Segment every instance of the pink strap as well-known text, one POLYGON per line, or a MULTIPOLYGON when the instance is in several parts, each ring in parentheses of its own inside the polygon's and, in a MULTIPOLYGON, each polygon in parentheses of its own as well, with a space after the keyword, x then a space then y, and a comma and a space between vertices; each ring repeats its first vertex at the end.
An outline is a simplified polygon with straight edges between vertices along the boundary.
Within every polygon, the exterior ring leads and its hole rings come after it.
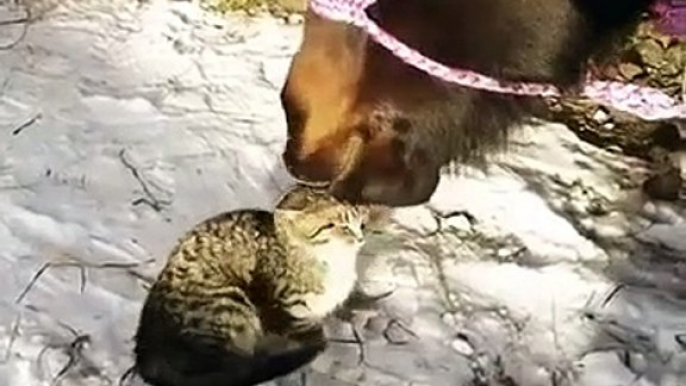
MULTIPOLYGON (((387 49, 404 62, 440 79, 462 86, 494 92, 531 96, 560 96, 560 90, 554 86, 549 84, 518 82, 503 82, 488 76, 472 71, 447 67, 426 57, 416 50, 406 45, 381 28, 366 15, 365 10, 377 0, 309 0, 309 9, 321 16, 333 20, 352 24, 362 29, 376 42, 387 49)), ((637 116, 646 120, 655 120, 677 118, 686 118, 686 104, 680 103, 658 89, 616 82, 589 80, 584 85, 582 94, 599 103, 637 116)))

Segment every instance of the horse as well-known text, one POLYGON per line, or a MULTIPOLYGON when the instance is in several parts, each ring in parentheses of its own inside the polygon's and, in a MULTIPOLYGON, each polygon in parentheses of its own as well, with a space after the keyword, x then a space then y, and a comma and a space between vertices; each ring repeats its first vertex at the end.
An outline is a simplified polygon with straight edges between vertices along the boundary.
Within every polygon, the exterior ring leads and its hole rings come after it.
MULTIPOLYGON (((291 61, 280 95, 287 126, 287 142, 281 157, 289 173, 302 183, 324 186, 340 199, 399 207, 426 203, 437 188, 442 168, 450 163, 483 165, 488 155, 505 149, 511 128, 532 116, 547 98, 573 93, 585 92, 611 104, 616 102, 630 110, 663 96, 647 95, 621 85, 586 86, 589 58, 601 61, 616 43, 629 36, 644 14, 660 3, 679 0, 310 0, 305 16, 301 43, 291 61), (622 92, 625 100, 616 100, 622 92)), ((676 115, 686 116, 682 105, 677 113, 671 101, 660 104, 676 115)), ((655 106, 643 106, 646 115, 655 110, 655 106)))

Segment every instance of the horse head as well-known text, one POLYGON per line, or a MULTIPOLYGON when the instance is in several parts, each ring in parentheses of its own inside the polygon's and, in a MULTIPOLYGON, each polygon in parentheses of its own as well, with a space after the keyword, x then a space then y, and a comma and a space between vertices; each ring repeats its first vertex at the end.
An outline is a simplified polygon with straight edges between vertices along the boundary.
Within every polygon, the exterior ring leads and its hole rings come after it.
MULTIPOLYGON (((290 173, 302 182, 328 186, 338 198, 397 206, 417 204, 427 201, 438 186, 440 169, 450 162, 467 163, 484 161, 484 155, 503 147, 509 129, 535 107, 541 98, 518 96, 459 86, 443 81, 404 61, 402 57, 381 45, 355 23, 328 17, 310 7, 305 16, 302 42, 292 61, 281 95, 288 126, 288 138, 283 159, 290 173)), ((450 67, 457 67, 511 82, 538 82, 565 89, 572 88, 582 80, 588 58, 601 49, 609 37, 620 35, 653 1, 641 0, 378 0, 364 9, 365 15, 388 33, 432 60, 450 67)), ((361 0, 322 0, 326 2, 357 2, 361 0)))

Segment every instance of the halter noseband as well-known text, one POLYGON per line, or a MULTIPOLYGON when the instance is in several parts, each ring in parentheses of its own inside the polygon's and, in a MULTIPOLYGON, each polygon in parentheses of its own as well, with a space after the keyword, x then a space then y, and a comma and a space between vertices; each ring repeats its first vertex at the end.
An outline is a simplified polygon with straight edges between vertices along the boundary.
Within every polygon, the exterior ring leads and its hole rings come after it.
MULTIPOLYGON (((425 56, 418 51, 408 46, 384 30, 368 17, 366 10, 378 0, 309 0, 308 8, 320 16, 331 20, 348 23, 359 27, 373 40, 388 50, 395 56, 407 64, 419 69, 432 76, 460 86, 478 89, 492 92, 528 96, 556 97, 561 95, 560 89, 549 84, 522 82, 504 82, 483 74, 468 70, 448 67, 425 56)), ((686 118, 686 103, 681 103, 659 90, 626 83, 592 80, 589 77, 582 87, 582 94, 598 103, 635 115, 646 120, 656 120, 678 118, 686 118)))

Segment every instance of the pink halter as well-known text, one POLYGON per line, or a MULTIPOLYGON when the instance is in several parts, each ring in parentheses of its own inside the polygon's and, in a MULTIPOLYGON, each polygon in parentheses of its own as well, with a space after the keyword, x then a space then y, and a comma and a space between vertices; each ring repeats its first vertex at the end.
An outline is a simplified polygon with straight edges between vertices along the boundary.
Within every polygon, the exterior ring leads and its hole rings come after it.
MULTIPOLYGON (((378 0, 309 0, 309 9, 320 16, 328 19, 352 24, 362 29, 376 42, 387 49, 404 62, 440 79, 462 86, 494 92, 531 96, 559 96, 561 91, 554 86, 547 84, 516 82, 506 83, 482 74, 467 70, 447 67, 426 57, 416 50, 406 45, 382 29, 366 15, 365 10, 378 0)), ((661 91, 656 89, 629 84, 588 79, 583 88, 582 94, 599 103, 637 116, 646 120, 655 120, 677 118, 686 118, 686 103, 680 103, 661 91)))

